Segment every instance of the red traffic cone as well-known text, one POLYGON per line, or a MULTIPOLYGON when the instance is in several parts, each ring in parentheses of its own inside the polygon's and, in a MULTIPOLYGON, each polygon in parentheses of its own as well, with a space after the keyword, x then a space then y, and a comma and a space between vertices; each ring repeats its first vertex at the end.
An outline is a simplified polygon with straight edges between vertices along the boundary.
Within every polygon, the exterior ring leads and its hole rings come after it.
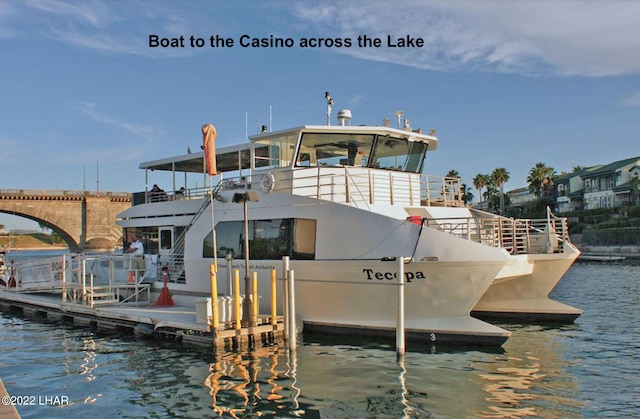
POLYGON ((154 306, 159 307, 166 307, 175 305, 173 301, 167 285, 167 272, 163 272, 163 278, 164 284, 160 294, 156 302, 155 302, 154 306))

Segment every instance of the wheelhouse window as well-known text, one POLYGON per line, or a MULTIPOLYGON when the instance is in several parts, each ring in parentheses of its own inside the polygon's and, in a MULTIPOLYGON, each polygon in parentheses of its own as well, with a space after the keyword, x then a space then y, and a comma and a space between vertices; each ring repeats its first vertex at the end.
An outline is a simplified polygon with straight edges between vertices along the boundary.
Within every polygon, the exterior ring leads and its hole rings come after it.
POLYGON ((336 166, 340 165, 359 166, 367 167, 370 154, 375 137, 373 134, 352 134, 312 133, 304 133, 302 137, 296 166, 336 166))
POLYGON ((389 135, 357 134, 353 133, 303 133, 295 166, 301 167, 322 166, 347 166, 366 167, 417 173, 421 172, 428 144, 420 141, 411 141, 407 138, 393 137, 389 135))
POLYGON ((379 136, 376 142, 372 157, 371 167, 417 173, 421 172, 425 153, 428 145, 422 142, 409 141, 405 139, 396 138, 388 136, 379 136))
MULTIPOLYGON (((277 260, 286 255, 295 260, 315 259, 316 221, 307 219, 270 219, 268 220, 252 220, 248 221, 249 233, 249 259, 264 260, 277 260)), ((219 222, 216 226, 216 243, 218 250, 218 256, 224 257, 229 253, 235 259, 241 259, 245 258, 244 249, 244 221, 219 222)), ((213 246, 212 231, 203 239, 203 258, 213 258, 213 246)))
POLYGON ((289 134, 287 135, 280 135, 270 136, 254 141, 253 145, 254 149, 254 168, 271 168, 286 167, 290 166, 297 141, 297 134, 289 134))

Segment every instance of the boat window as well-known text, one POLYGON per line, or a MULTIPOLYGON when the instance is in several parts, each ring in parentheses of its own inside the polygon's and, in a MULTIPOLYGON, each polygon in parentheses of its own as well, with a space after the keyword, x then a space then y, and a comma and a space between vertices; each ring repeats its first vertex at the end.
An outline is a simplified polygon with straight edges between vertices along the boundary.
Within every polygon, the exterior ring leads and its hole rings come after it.
POLYGON ((160 231, 160 249, 164 250, 168 250, 172 248, 172 231, 167 229, 164 229, 160 231))
POLYGON ((297 133, 291 134, 271 136, 254 141, 254 162, 255 168, 269 168, 286 167, 290 166, 297 141, 297 133))
POLYGON ((159 246, 159 242, 158 227, 138 227, 134 228, 125 228, 123 234, 123 249, 128 249, 133 241, 133 236, 138 236, 143 244, 145 254, 158 254, 159 246))
POLYGON ((216 155, 216 165, 218 172, 229 172, 241 170, 250 168, 250 149, 244 149, 216 155))
POLYGON ((371 163, 371 167, 390 170, 396 170, 415 173, 421 173, 425 153, 428 145, 422 142, 410 141, 406 139, 387 136, 378 136, 372 155, 371 163))
POLYGON ((274 168, 279 166, 280 160, 280 148, 274 144, 270 146, 256 146, 254 150, 255 155, 254 159, 256 168, 274 168))
POLYGON ((336 133, 303 133, 297 160, 296 165, 301 167, 316 166, 337 166, 342 165, 368 167, 369 158, 374 138, 374 134, 336 133))
MULTIPOLYGON (((271 219, 267 220, 250 220, 248 225, 249 229, 249 259, 264 260, 278 260, 285 256, 289 256, 295 260, 315 258, 315 235, 316 221, 304 219, 271 219)), ((218 248, 218 257, 224 257, 229 253, 236 259, 244 259, 244 221, 230 221, 228 222, 221 222, 216 225, 216 244, 218 248)), ((213 246, 212 233, 210 232, 203 241, 203 258, 213 258, 213 246)))

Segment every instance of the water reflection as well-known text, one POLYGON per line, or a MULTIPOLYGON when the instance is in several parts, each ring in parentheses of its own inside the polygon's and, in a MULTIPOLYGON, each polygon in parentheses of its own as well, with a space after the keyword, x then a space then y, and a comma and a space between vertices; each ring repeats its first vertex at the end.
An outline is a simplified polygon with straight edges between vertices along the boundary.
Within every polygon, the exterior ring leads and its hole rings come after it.
POLYGON ((516 327, 514 343, 505 346, 503 353, 485 352, 478 350, 452 350, 430 353, 408 353, 397 361, 394 351, 388 347, 368 348, 341 344, 325 345, 308 343, 298 347, 298 351, 293 353, 283 349, 266 348, 246 353, 220 355, 208 367, 208 374, 203 382, 211 399, 212 410, 217 416, 237 418, 257 416, 276 417, 387 417, 391 418, 450 417, 579 417, 580 404, 574 400, 578 392, 577 384, 566 370, 567 362, 557 357, 562 351, 555 339, 558 329, 530 327, 516 327))
POLYGON ((95 380, 96 378, 93 372, 97 367, 96 358, 96 344, 92 336, 88 338, 83 340, 83 349, 82 351, 84 355, 83 358, 82 363, 80 366, 80 375, 85 376, 85 379, 90 382, 95 380))
POLYGON ((215 361, 209 365, 209 374, 204 381, 204 385, 208 388, 214 412, 220 416, 227 416, 235 418, 254 415, 261 416, 297 417, 303 415, 308 416, 312 409, 307 410, 302 409, 299 401, 300 389, 296 386, 297 354, 275 347, 269 347, 243 353, 225 354, 218 356, 215 361))
MULTIPOLYGON (((66 355, 65 374, 58 374, 52 369, 47 376, 63 375, 69 393, 78 403, 65 409, 64 417, 81 417, 94 411, 121 417, 167 416, 244 418, 249 417, 311 418, 328 417, 334 418, 511 417, 579 417, 578 388, 568 368, 571 364, 561 359, 565 349, 557 336, 572 330, 550 329, 529 326, 518 327, 502 351, 428 349, 428 353, 409 352, 398 362, 392 347, 369 343, 364 347, 331 342, 303 342, 295 353, 273 347, 240 353, 214 354, 177 345, 150 341, 120 340, 112 336, 100 336, 93 333, 65 332, 59 337, 66 355)), ((44 359, 48 355, 55 359, 53 349, 43 351, 40 347, 38 356, 44 359)), ((39 410, 46 415, 52 412, 43 407, 39 410)))
MULTIPOLYGON (((564 349, 557 338, 563 328, 546 328, 542 326, 513 326, 515 339, 505 345, 505 355, 490 362, 475 363, 482 389, 487 393, 486 401, 487 405, 478 415, 484 417, 579 417, 579 404, 574 400, 578 393, 578 386, 573 376, 567 372, 571 363, 561 357, 564 349)), ((566 330, 577 326, 565 326, 566 330)))

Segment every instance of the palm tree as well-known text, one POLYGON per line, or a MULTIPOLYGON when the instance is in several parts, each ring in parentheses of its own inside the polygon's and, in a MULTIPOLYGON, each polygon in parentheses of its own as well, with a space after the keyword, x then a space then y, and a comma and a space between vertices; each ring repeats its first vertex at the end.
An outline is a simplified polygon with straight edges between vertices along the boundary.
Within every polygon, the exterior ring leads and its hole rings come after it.
POLYGON ((581 171, 585 169, 582 166, 578 165, 572 167, 572 173, 576 173, 581 171))
POLYGON ((462 198, 465 205, 467 205, 471 202, 473 201, 474 196, 469 187, 468 189, 466 184, 462 184, 461 186, 462 198))
POLYGON ((488 185, 489 181, 489 177, 487 175, 483 174, 477 174, 472 180, 475 188, 478 190, 479 194, 479 201, 481 202, 483 198, 482 192, 482 188, 483 188, 488 185))
POLYGON ((497 204, 495 198, 499 191, 496 187, 491 181, 491 178, 486 186, 485 199, 487 204, 486 209, 492 211, 499 212, 499 197, 497 200, 497 204))
POLYGON ((453 193, 456 199, 461 198, 464 200, 463 196, 464 192, 459 189, 459 182, 460 176, 458 171, 452 168, 445 176, 444 193, 448 194, 453 193), (457 181, 448 180, 452 178, 457 179, 457 181))
POLYGON ((508 181, 510 177, 509 173, 506 169, 501 167, 502 168, 497 168, 492 172, 490 176, 492 181, 496 187, 499 187, 500 191, 500 214, 503 215, 504 213, 504 198, 503 187, 504 183, 508 181))
POLYGON ((534 193, 535 193, 539 200, 541 198, 545 189, 548 185, 552 185, 555 177, 555 170, 544 163, 538 161, 534 167, 530 169, 527 179, 529 186, 529 190, 534 193))

